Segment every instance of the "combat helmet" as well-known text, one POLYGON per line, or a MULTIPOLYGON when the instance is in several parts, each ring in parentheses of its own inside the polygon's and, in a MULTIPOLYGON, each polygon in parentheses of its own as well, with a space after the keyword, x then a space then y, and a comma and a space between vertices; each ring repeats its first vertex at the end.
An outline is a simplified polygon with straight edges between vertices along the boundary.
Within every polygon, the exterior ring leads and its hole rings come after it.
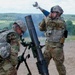
POLYGON ((24 22, 22 20, 18 20, 14 23, 17 23, 19 25, 23 32, 27 31, 26 30, 26 27, 24 22))
POLYGON ((51 9, 51 12, 57 12, 61 14, 59 15, 63 14, 64 11, 63 10, 59 5, 55 5, 57 6, 53 6, 51 9))

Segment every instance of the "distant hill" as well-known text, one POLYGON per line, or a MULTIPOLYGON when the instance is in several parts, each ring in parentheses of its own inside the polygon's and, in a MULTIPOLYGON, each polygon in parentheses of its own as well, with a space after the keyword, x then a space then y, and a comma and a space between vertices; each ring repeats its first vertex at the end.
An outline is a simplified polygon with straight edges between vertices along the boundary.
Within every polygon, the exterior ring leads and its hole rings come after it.
MULTIPOLYGON (((7 27, 15 21, 18 20, 23 20, 25 23, 25 16, 30 15, 32 15, 32 17, 36 30, 38 34, 39 32, 38 36, 44 36, 44 33, 39 31, 38 24, 39 26, 39 24, 45 16, 42 14, 28 14, 14 13, 0 13, 0 29, 4 29, 2 28, 7 27)), ((66 21, 68 20, 75 21, 75 15, 62 15, 66 21)), ((28 30, 26 33, 26 36, 28 36, 28 30)))
MULTIPOLYGON (((23 20, 25 23, 25 16, 30 15, 32 15, 32 18, 37 32, 39 32, 38 36, 39 35, 40 37, 42 33, 43 36, 43 33, 39 31, 38 27, 39 21, 40 23, 44 16, 45 15, 40 14, 24 14, 10 13, 3 13, 1 14, 0 15, 0 29, 6 28, 7 27, 15 21, 18 20, 23 20)), ((27 36, 30 36, 28 34, 28 30, 26 33, 27 33, 27 36)))
MULTIPOLYGON (((8 21, 12 20, 13 22, 13 20, 22 19, 24 20, 24 17, 28 15, 31 15, 38 18, 35 19, 37 19, 45 16, 42 14, 27 14, 15 13, 0 13, 0 20, 10 20, 8 21)), ((64 15, 66 14, 62 15, 63 16, 65 20, 75 20, 75 15, 68 14, 64 15)))

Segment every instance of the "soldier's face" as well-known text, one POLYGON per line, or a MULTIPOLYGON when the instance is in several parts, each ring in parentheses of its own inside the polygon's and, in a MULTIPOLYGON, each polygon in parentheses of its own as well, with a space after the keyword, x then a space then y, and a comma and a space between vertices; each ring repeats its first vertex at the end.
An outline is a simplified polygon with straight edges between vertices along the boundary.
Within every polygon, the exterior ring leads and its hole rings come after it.
POLYGON ((22 30, 21 29, 18 25, 14 24, 14 28, 15 26, 14 30, 20 35, 22 34, 22 30))
POLYGON ((51 12, 50 14, 50 18, 55 19, 57 17, 57 13, 55 12, 51 12))

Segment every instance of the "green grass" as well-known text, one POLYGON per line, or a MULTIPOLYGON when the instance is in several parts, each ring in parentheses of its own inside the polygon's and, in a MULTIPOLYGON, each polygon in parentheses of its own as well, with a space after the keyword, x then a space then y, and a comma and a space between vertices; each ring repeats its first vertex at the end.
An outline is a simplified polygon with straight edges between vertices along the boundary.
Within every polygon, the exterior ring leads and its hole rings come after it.
POLYGON ((75 40, 75 36, 68 36, 66 39, 66 41, 74 41, 75 40))
POLYGON ((75 21, 73 21, 72 22, 75 26, 75 21))
POLYGON ((0 29, 4 29, 2 28, 7 27, 11 24, 10 23, 14 22, 13 21, 1 20, 0 23, 0 29))

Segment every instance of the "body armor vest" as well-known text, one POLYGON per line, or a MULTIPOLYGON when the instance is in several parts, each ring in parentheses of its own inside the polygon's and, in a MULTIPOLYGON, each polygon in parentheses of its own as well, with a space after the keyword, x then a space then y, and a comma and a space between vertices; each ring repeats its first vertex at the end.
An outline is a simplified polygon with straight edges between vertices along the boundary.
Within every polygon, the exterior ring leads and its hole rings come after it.
POLYGON ((65 28, 64 23, 61 19, 51 20, 51 18, 47 17, 46 22, 46 36, 48 41, 53 42, 60 42, 60 40, 63 36, 65 28))

